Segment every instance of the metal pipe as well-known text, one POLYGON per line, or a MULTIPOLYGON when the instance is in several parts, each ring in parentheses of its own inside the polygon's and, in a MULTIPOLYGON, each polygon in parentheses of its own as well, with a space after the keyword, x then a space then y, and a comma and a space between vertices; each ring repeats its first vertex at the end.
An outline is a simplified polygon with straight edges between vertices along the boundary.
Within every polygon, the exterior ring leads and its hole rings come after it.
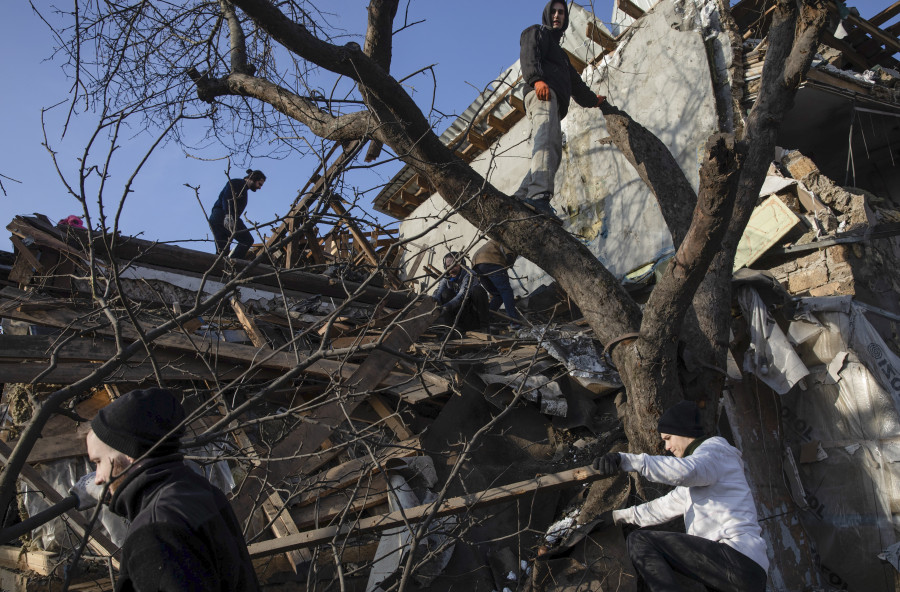
POLYGON ((74 495, 70 495, 58 503, 0 532, 0 544, 6 544, 66 512, 78 506, 78 498, 74 495))

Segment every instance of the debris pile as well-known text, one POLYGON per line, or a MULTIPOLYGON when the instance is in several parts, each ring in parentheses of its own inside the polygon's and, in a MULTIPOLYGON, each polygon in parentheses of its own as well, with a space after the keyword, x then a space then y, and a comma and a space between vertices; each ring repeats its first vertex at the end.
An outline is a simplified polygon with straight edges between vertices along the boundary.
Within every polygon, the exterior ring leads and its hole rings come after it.
MULTIPOLYGON (((18 217, 9 225, 17 248, 6 286, 0 292, 0 372, 5 382, 2 456, 6 460, 38 406, 60 386, 84 381, 88 388, 45 426, 22 472, 17 514, 32 515, 64 496, 73 481, 89 471, 84 440, 91 418, 103 406, 130 389, 160 383, 182 394, 190 414, 189 435, 183 442, 186 457, 232 497, 263 582, 332 581, 338 568, 373 590, 386 587, 411 559, 419 586, 441 578, 458 578, 471 569, 471 549, 453 564, 457 546, 478 548, 479 533, 490 532, 516 538, 491 550, 528 561, 561 496, 566 502, 594 477, 577 469, 590 461, 595 438, 622 439, 612 404, 596 397, 619 389, 619 380, 583 327, 558 314, 553 325, 520 331, 448 333, 431 328, 435 318, 432 299, 307 271, 218 259, 213 255, 127 237, 98 237, 84 229, 56 226, 40 216, 18 217)), ((22 554, 10 555, 2 564, 57 578, 87 527, 87 517, 74 512, 31 533, 22 554)), ((114 561, 125 530, 121 520, 104 510, 87 552, 89 558, 114 561)), ((99 565, 82 574, 96 582, 99 565)), ((485 559, 483 578, 493 578, 485 559)))

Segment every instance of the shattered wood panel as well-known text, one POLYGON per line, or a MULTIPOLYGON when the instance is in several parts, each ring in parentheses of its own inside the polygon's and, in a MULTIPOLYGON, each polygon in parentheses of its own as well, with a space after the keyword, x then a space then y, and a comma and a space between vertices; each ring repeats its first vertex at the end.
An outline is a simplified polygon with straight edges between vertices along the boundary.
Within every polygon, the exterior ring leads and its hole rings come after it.
POLYGON ((313 476, 307 480, 302 480, 296 488, 302 493, 294 494, 290 500, 290 505, 296 508, 316 503, 320 497, 324 497, 351 486, 359 480, 363 474, 379 471, 382 464, 390 459, 412 456, 419 454, 420 443, 417 437, 405 441, 399 442, 393 447, 379 451, 376 455, 375 464, 367 457, 352 460, 313 476))
POLYGON ((302 529, 317 528, 324 525, 330 525, 335 518, 350 519, 364 511, 387 502, 388 494, 388 484, 383 474, 379 473, 371 477, 371 481, 349 488, 336 491, 329 495, 317 499, 315 504, 290 508, 290 514, 298 528, 302 529))
POLYGON ((43 228, 35 219, 18 216, 10 225, 16 234, 24 238, 30 238, 39 244, 66 254, 81 262, 88 259, 88 251, 81 247, 92 239, 95 252, 104 256, 109 252, 119 261, 127 261, 129 265, 139 264, 154 265, 165 269, 180 270, 201 274, 211 273, 212 277, 221 278, 233 267, 235 273, 243 271, 249 282, 245 284, 249 289, 256 285, 267 287, 270 291, 291 290, 308 294, 318 294, 343 299, 359 290, 356 300, 363 303, 378 303, 384 299, 391 308, 401 308, 411 301, 411 295, 406 292, 397 292, 369 286, 362 288, 359 283, 338 281, 323 275, 296 270, 283 270, 264 264, 258 264, 250 270, 245 270, 249 262, 241 260, 222 261, 214 254, 128 237, 126 241, 119 237, 113 250, 103 242, 103 238, 86 230, 68 229, 67 236, 74 245, 64 242, 56 229, 43 228))
POLYGON ((407 313, 406 318, 398 323, 383 342, 383 349, 373 350, 368 357, 346 381, 342 381, 340 392, 327 404, 317 408, 310 416, 309 421, 302 424, 272 449, 271 457, 277 459, 253 470, 243 484, 240 492, 233 500, 233 505, 238 516, 242 521, 249 517, 258 498, 265 488, 279 482, 287 475, 302 474, 307 455, 314 453, 332 431, 349 417, 355 407, 365 399, 366 394, 388 376, 398 358, 389 351, 404 352, 430 325, 435 315, 435 302, 428 298, 407 313))
MULTIPOLYGON (((187 336, 177 333, 168 333, 154 340, 153 349, 166 348, 239 364, 252 364, 256 367, 279 371, 292 370, 307 359, 303 356, 262 348, 206 339, 195 335, 187 336)), ((78 328, 111 337, 115 334, 104 322, 85 322, 84 319, 96 316, 97 311, 87 310, 74 310, 66 307, 66 302, 43 298, 32 303, 40 307, 60 306, 53 311, 39 310, 24 311, 20 309, 33 307, 25 305, 34 295, 8 287, 0 291, 0 316, 56 328, 78 328)), ((358 365, 327 359, 320 359, 311 363, 303 372, 311 375, 331 379, 351 378, 358 369, 358 365)), ((410 376, 392 375, 389 368, 380 384, 388 387, 395 385, 405 385, 411 382, 410 376)), ((121 332, 128 339, 137 341, 138 333, 124 325, 121 332)), ((146 331, 154 328, 148 325, 142 328, 146 331)))

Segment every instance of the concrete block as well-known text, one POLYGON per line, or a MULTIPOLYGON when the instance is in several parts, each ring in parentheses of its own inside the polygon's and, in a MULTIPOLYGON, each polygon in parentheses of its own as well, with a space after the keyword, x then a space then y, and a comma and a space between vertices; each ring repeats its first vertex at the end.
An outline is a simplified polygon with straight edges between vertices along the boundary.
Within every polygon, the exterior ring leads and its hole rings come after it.
POLYGON ((823 285, 827 283, 829 279, 827 267, 823 264, 799 270, 789 275, 788 280, 788 291, 793 294, 798 294, 823 285))
POLYGON ((811 173, 818 173, 819 169, 811 159, 798 152, 792 152, 784 157, 782 161, 783 165, 794 179, 801 180, 811 173))

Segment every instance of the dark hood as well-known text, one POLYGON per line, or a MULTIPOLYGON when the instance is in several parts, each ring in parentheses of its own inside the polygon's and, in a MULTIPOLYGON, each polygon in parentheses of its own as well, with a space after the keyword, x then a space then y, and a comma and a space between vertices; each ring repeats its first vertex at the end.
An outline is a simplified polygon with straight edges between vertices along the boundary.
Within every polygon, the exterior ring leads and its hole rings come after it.
POLYGON ((569 13, 568 4, 560 0, 550 0, 545 7, 543 12, 542 23, 544 27, 553 31, 554 35, 558 37, 561 37, 568 27, 569 23, 569 13), (551 6, 555 3, 560 3, 564 6, 565 12, 565 20, 562 29, 558 30, 553 30, 551 18, 551 6))
POLYGON ((170 479, 174 471, 184 468, 190 470, 184 463, 182 454, 178 453, 162 457, 146 458, 135 463, 129 467, 119 486, 112 495, 108 505, 112 512, 127 519, 131 522, 142 508, 144 499, 153 494, 157 488, 170 479))

